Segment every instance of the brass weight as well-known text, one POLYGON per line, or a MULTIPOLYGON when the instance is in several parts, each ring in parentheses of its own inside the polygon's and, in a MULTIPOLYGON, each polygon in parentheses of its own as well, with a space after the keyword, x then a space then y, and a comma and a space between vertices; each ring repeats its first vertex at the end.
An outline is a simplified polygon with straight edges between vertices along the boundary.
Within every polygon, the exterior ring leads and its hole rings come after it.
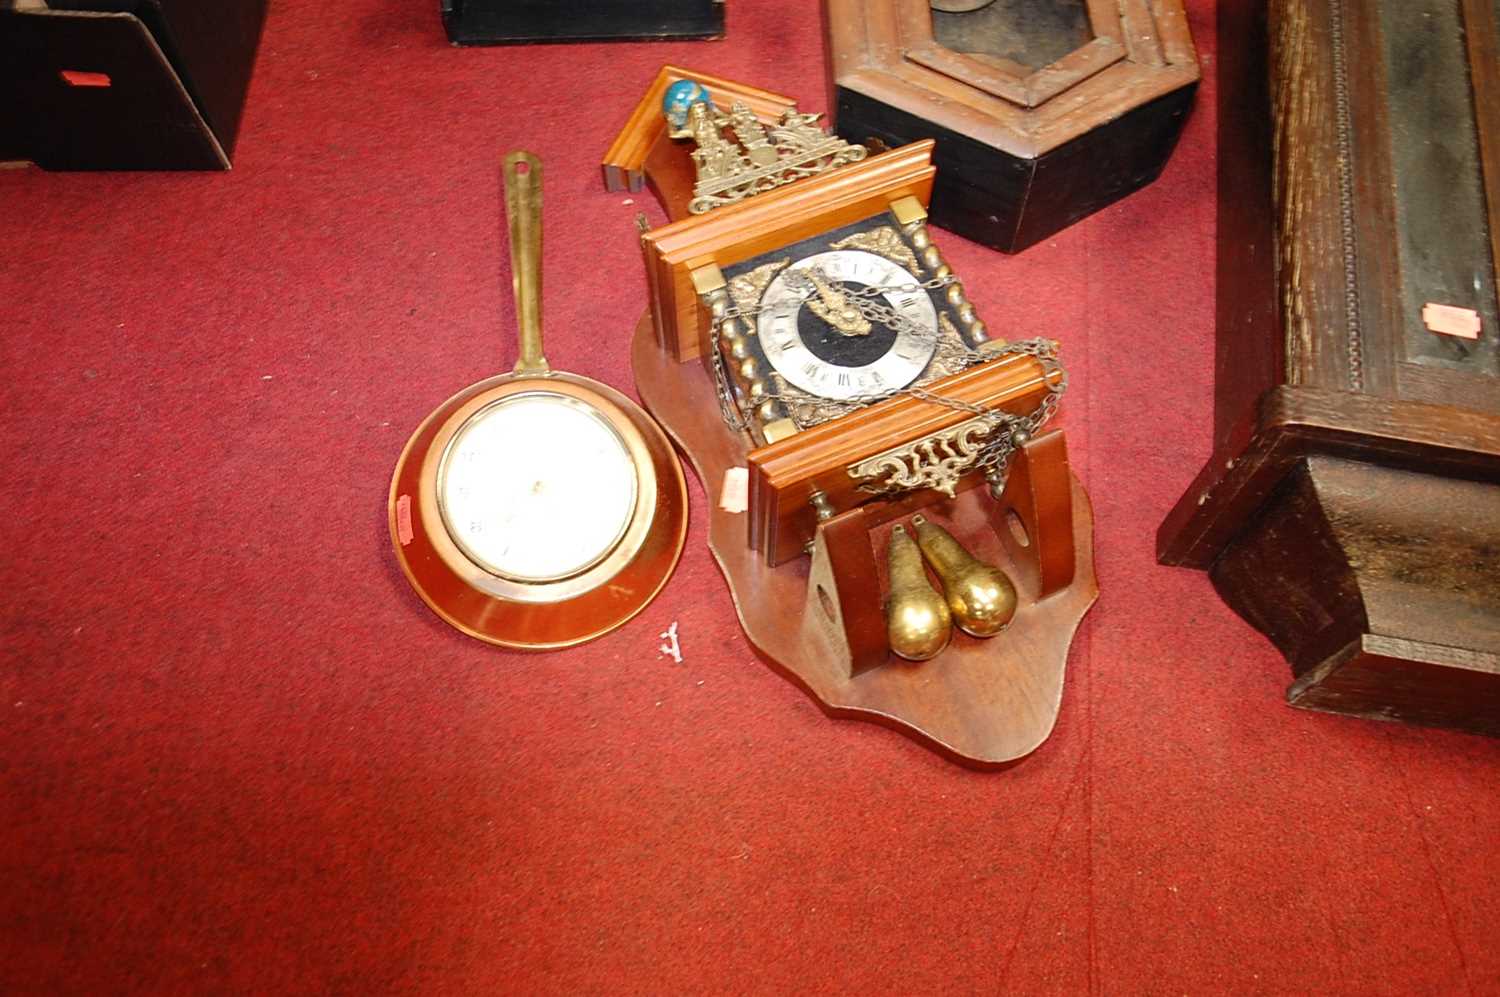
POLYGON ((908 660, 925 661, 939 654, 949 643, 952 625, 948 605, 928 580, 917 544, 902 526, 896 525, 890 537, 888 555, 890 589, 886 604, 889 645, 894 653, 908 660))
POLYGON ((1003 631, 1011 621, 1017 608, 1017 592, 1009 577, 1002 571, 973 557, 949 532, 917 514, 912 520, 921 551, 942 582, 946 601, 954 621, 964 632, 977 637, 989 637, 1003 631))

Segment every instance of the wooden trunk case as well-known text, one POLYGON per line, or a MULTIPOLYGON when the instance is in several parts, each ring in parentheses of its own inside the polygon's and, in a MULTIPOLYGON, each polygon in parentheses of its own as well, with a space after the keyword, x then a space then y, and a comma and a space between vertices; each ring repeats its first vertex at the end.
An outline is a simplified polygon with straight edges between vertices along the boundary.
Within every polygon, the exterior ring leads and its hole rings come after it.
POLYGON ((894 147, 925 138, 935 139, 938 174, 930 208, 933 223, 1006 253, 1021 251, 1156 179, 1167 161, 1190 109, 1199 74, 1181 0, 999 0, 972 12, 934 12, 928 0, 824 0, 837 133, 849 141, 894 147))
POLYGON ((1213 457, 1159 530, 1161 562, 1205 569, 1228 604, 1269 637, 1286 656, 1296 677, 1287 695, 1295 706, 1500 733, 1500 306, 1496 298, 1500 187, 1500 0, 1221 0, 1219 35, 1237 41, 1221 49, 1217 357, 1213 457), (1423 314, 1434 304, 1477 314, 1479 338, 1433 332, 1423 314))

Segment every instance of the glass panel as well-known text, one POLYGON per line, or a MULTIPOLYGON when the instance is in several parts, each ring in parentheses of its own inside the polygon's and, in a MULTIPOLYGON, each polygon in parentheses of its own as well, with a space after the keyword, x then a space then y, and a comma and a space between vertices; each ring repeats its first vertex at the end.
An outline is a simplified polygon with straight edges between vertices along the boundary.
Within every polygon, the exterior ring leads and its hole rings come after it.
POLYGON ((1500 375, 1500 337, 1488 215, 1480 163, 1476 121, 1459 0, 1386 0, 1378 5, 1389 76, 1389 99, 1397 205, 1397 247, 1400 254, 1405 355, 1411 361, 1495 376, 1500 375), (1422 308, 1428 302, 1478 311, 1483 329, 1477 341, 1432 333, 1423 325, 1422 308))

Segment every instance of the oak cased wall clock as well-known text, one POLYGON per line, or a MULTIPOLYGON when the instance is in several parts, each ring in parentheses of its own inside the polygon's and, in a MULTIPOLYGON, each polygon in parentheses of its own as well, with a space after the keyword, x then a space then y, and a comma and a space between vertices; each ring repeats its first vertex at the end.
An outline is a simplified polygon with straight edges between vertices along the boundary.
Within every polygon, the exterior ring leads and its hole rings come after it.
POLYGON ((1274 0, 1270 4, 1220 3, 1219 37, 1240 40, 1222 50, 1219 78, 1218 314, 1213 453, 1158 531, 1159 560, 1205 570, 1226 602, 1275 644, 1293 672, 1286 699, 1298 707, 1500 733, 1500 239, 1500 9, 1490 0, 1274 0))

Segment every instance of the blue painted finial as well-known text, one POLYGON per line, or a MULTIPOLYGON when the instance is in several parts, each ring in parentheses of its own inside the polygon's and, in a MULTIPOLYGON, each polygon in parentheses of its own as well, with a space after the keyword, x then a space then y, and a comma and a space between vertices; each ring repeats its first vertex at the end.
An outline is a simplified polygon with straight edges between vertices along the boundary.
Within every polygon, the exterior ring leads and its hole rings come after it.
POLYGON ((675 82, 668 86, 663 96, 663 113, 669 123, 669 133, 675 136, 688 133, 688 120, 691 107, 699 103, 711 103, 709 91, 696 81, 686 79, 675 82))

